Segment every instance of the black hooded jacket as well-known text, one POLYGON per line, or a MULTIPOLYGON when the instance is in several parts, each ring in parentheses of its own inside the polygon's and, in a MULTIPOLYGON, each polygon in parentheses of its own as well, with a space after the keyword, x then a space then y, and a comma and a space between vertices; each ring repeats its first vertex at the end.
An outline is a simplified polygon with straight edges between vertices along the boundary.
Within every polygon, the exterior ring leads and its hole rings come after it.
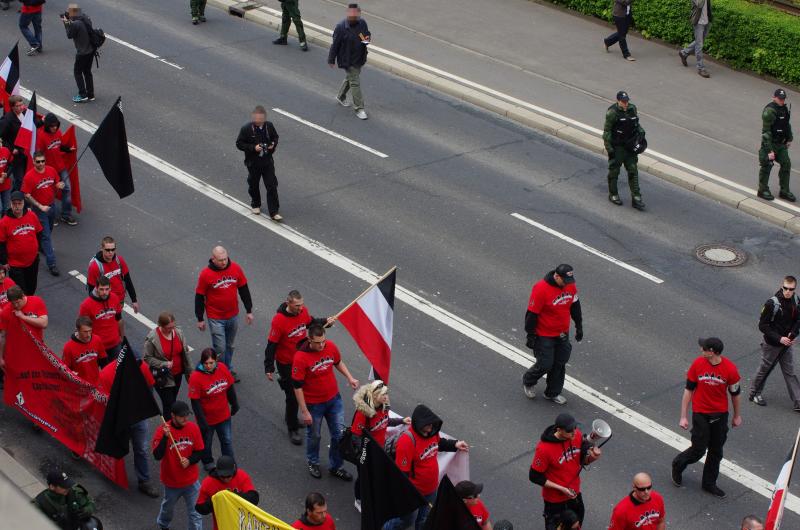
MULTIPOLYGON (((529 338, 535 335, 535 332, 538 321, 538 314, 527 310, 525 320, 525 330, 529 338)), ((580 302, 580 300, 577 300, 570 305, 570 314, 572 319, 575 323, 576 329, 582 329, 582 312, 580 302)), ((555 270, 549 272, 544 276, 544 280, 549 284, 556 287, 559 287, 554 278, 555 270)))
POLYGON ((773 298, 768 299, 763 306, 759 321, 759 330, 763 333, 764 341, 768 344, 774 346, 781 346, 780 341, 782 337, 787 336, 792 332, 797 332, 796 327, 800 322, 800 308, 798 308, 798 300, 794 295, 788 299, 784 297, 780 289, 775 295, 779 302, 779 306, 777 312, 773 298))
MULTIPOLYGON (((555 425, 549 425, 543 432, 540 437, 540 442, 545 443, 561 444, 566 451, 569 440, 561 440, 555 436, 556 429, 555 425)), ((529 480, 534 483, 543 487, 547 479, 544 473, 536 471, 532 468, 529 469, 529 480)), ((588 453, 592 446, 592 444, 586 440, 582 440, 581 444, 580 463, 586 463, 588 453)))
MULTIPOLYGON (((252 300, 248 285, 248 283, 238 288, 238 292, 247 313, 252 313, 252 300)), ((204 321, 205 305, 205 295, 195 293, 195 314, 198 322, 204 321)), ((229 260, 225 267, 221 268, 216 266, 210 258, 207 267, 215 271, 225 270, 231 266, 231 261, 229 260)))
MULTIPOLYGON (((268 343, 265 349, 265 357, 264 361, 265 373, 275 373, 275 357, 278 344, 277 342, 268 341, 268 343)), ((284 302, 279 305, 275 313, 283 314, 285 316, 290 317, 294 316, 289 313, 286 309, 288 303, 284 302)), ((324 326, 328 320, 324 318, 315 318, 310 315, 310 321, 307 327, 316 324, 324 326)), ((298 341, 298 348, 299 346, 301 341, 298 341)))
MULTIPOLYGON (((423 438, 429 438, 439 433, 443 422, 430 408, 420 403, 414 410, 411 417, 411 427, 414 435, 423 438), (432 425, 433 428, 427 436, 422 434, 422 429, 427 425, 432 425)), ((439 438, 438 447, 439 451, 449 452, 453 452, 457 451, 456 444, 458 440, 452 439, 439 438)))
MULTIPOLYGON (((259 493, 255 490, 244 491, 232 490, 232 491, 252 504, 257 505, 260 498, 259 493)), ((212 499, 210 496, 205 503, 197 503, 195 506, 195 510, 202 515, 207 515, 213 513, 213 504, 212 499)), ((215 469, 209 472, 209 477, 219 478, 218 471, 215 469)), ((236 474, 238 474, 240 470, 236 469, 236 474)))

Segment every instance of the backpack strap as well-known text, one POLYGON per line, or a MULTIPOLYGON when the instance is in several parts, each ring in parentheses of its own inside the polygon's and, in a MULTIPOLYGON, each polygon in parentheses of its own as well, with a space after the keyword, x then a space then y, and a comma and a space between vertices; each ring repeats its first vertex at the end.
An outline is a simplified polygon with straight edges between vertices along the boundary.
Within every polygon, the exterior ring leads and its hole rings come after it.
POLYGON ((777 296, 774 296, 769 299, 773 302, 773 309, 772 313, 771 322, 774 322, 775 319, 779 310, 780 310, 780 302, 777 296))
POLYGON ((90 263, 90 265, 93 261, 97 265, 100 275, 104 275, 104 269, 101 260, 98 260, 96 256, 95 256, 91 258, 90 263))
MULTIPOLYGON (((403 435, 407 435, 411 438, 412 442, 412 446, 415 450, 416 445, 416 441, 414 436, 410 431, 410 429, 406 429, 402 434, 403 435)), ((414 478, 415 477, 415 473, 414 458, 412 458, 411 461, 411 467, 409 477, 414 478)))

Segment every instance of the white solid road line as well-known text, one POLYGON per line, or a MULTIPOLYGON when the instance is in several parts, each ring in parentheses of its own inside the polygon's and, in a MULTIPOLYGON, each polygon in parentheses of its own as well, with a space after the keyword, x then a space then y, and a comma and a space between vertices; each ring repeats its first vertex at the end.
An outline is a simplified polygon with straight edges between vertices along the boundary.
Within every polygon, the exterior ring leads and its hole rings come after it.
MULTIPOLYGON (((129 142, 129 153, 135 158, 236 213, 258 224, 264 228, 346 272, 368 283, 376 281, 380 275, 313 239, 284 224, 274 222, 262 215, 256 216, 251 214, 249 205, 227 194, 129 142)), ((513 346, 499 338, 407 289, 398 285, 395 290, 397 298, 417 310, 523 367, 528 368, 534 361, 532 355, 513 346)), ((567 376, 564 389, 642 432, 678 451, 686 449, 689 445, 688 440, 670 429, 571 377, 567 376)), ((773 484, 727 459, 723 459, 720 468, 721 473, 764 497, 771 499, 773 484)), ((97 126, 37 94, 38 103, 89 133, 93 133, 97 126)), ((785 507, 800 515, 800 498, 794 495, 788 495, 785 507)), ((23 88, 23 96, 29 97, 31 92, 23 88)))
POLYGON ((381 158, 388 158, 388 155, 370 147, 316 124, 279 108, 273 108, 272 110, 291 119, 338 139, 371 153, 381 158))
POLYGON ((518 213, 510 213, 511 216, 535 227, 560 239, 576 246, 590 253, 637 274, 657 284, 661 284, 665 281, 657 277, 628 264, 609 255, 588 245, 522 215, 518 213))
POLYGON ((144 55, 153 59, 155 59, 163 63, 180 70, 185 68, 174 63, 168 61, 153 53, 139 47, 109 34, 105 34, 107 39, 122 45, 128 48, 144 55))

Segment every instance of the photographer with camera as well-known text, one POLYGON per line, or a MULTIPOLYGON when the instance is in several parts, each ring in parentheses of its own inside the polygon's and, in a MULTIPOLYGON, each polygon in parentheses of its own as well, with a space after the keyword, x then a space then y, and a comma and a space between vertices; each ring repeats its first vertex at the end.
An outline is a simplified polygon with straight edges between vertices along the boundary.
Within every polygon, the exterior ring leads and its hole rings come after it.
POLYGON ((277 189, 278 183, 275 173, 273 155, 278 144, 279 137, 272 123, 266 120, 267 114, 264 106, 258 105, 254 109, 251 115, 252 121, 242 127, 236 141, 236 147, 245 153, 244 163, 248 170, 248 192, 251 198, 251 206, 253 215, 259 215, 261 206, 260 182, 263 178, 267 192, 266 193, 268 213, 273 220, 278 221, 283 219, 279 212, 279 201, 277 189))
POLYGON ((79 93, 72 98, 73 102, 78 103, 95 100, 92 67, 92 63, 95 56, 95 50, 90 35, 93 31, 91 19, 82 13, 81 8, 76 4, 69 4, 67 12, 61 14, 60 18, 65 27, 68 39, 72 39, 76 49, 76 54, 74 66, 74 74, 79 93))

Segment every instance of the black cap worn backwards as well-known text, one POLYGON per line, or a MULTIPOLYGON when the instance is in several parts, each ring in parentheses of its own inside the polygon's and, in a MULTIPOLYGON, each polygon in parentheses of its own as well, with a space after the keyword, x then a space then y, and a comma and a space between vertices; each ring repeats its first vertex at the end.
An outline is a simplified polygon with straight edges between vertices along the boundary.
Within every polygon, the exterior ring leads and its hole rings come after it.
POLYGON ((780 88, 777 88, 774 93, 774 97, 776 97, 782 100, 786 100, 786 93, 784 89, 780 88))
POLYGON ((571 265, 565 264, 561 264, 555 269, 555 273, 559 275, 563 280, 566 284, 570 284, 575 283, 573 268, 571 265))
POLYGON ((233 477, 236 473, 236 464, 234 458, 226 455, 222 455, 217 459, 216 468, 216 472, 217 476, 226 477, 233 477))
POLYGON ((723 342, 719 338, 713 337, 708 338, 700 338, 698 341, 699 346, 705 351, 710 351, 716 354, 721 355, 724 348, 723 342))
POLYGON ((626 91, 619 91, 616 96, 617 101, 629 101, 629 96, 626 91))
POLYGON ((557 416, 554 425, 555 427, 566 431, 573 431, 577 425, 575 418, 569 413, 562 413, 557 416))
POLYGON ((481 493, 483 489, 483 484, 479 483, 475 483, 467 480, 459 482, 455 487, 455 491, 461 499, 475 497, 481 493))
POLYGON ((173 415, 183 417, 190 415, 190 410, 189 405, 182 401, 175 401, 172 405, 170 410, 173 415))

